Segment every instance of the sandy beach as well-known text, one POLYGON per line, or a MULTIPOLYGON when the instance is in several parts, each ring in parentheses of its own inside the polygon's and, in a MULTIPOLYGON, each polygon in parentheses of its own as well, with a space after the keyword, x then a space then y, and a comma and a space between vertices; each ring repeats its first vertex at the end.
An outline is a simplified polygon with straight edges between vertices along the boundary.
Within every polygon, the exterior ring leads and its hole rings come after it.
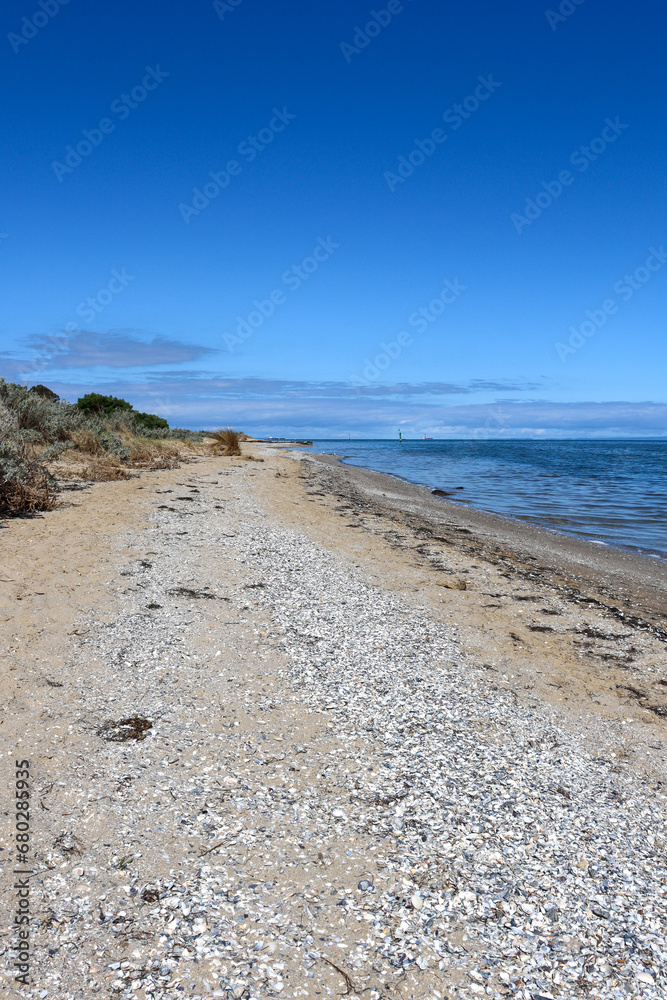
POLYGON ((661 999, 667 992, 667 876, 665 835, 667 719, 667 570, 664 563, 583 542, 458 505, 392 477, 342 466, 334 459, 267 445, 243 445, 258 461, 198 457, 186 466, 66 491, 56 511, 1 525, 0 616, 3 625, 2 744, 6 788, 13 782, 14 759, 31 761, 31 984, 22 988, 13 982, 13 812, 3 807, 1 942, 7 989, 27 998, 232 998, 359 996, 379 1000, 492 997, 661 999))

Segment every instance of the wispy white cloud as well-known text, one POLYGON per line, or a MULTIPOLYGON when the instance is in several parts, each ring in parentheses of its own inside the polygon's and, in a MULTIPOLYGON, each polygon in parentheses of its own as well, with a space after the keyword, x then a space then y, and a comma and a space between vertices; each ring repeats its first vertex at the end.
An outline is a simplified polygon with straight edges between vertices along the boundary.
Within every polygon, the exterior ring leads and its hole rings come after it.
POLYGON ((160 335, 148 335, 132 330, 122 330, 103 333, 86 330, 79 330, 54 336, 38 335, 29 338, 24 342, 28 352, 16 352, 0 354, 0 368, 7 377, 25 376, 29 378, 30 373, 74 369, 107 368, 116 369, 142 368, 186 363, 217 352, 210 348, 184 342, 160 335))
POLYGON ((542 391, 548 386, 546 382, 530 382, 526 380, 484 380, 478 379, 457 383, 435 382, 380 384, 356 386, 344 381, 326 380, 320 381, 214 376, 201 372, 166 371, 147 374, 143 381, 133 381, 134 388, 152 392, 165 392, 187 396, 193 394, 200 398, 218 399, 222 393, 227 398, 287 399, 308 397, 349 400, 370 399, 405 400, 422 397, 438 398, 442 397, 488 393, 520 393, 542 391))

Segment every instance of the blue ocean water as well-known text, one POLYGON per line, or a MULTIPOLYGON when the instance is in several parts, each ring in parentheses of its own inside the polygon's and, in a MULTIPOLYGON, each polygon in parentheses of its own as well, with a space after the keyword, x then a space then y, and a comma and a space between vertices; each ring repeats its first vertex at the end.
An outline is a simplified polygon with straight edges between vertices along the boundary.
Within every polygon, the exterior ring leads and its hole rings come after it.
POLYGON ((315 441, 312 451, 336 454, 350 464, 393 475, 450 493, 448 499, 611 546, 667 560, 667 440, 537 441, 403 440, 338 441, 315 441))

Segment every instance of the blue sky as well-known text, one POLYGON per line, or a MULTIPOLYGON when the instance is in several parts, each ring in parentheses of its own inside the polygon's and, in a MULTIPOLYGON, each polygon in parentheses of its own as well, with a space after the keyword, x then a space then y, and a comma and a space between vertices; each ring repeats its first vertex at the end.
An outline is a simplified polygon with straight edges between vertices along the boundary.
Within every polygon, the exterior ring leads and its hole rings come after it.
POLYGON ((181 426, 213 427, 231 423, 255 433, 305 436, 412 436, 655 436, 667 433, 665 305, 667 251, 664 43, 667 14, 656 0, 630 10, 617 2, 427 4, 424 0, 279 5, 263 0, 205 1, 188 8, 157 3, 86 6, 79 0, 6 0, 1 16, 0 65, 5 101, 0 220, 0 372, 10 379, 48 384, 70 400, 92 389, 117 393, 181 426))

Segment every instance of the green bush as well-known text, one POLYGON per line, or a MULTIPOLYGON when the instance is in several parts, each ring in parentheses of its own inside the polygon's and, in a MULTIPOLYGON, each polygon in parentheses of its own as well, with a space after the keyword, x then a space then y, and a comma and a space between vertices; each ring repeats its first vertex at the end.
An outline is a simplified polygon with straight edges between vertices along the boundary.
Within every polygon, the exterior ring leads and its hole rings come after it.
POLYGON ((169 430, 169 425, 167 420, 154 414, 135 412, 134 417, 138 428, 142 429, 155 430, 162 429, 169 430))
POLYGON ((97 393, 88 393, 77 400, 77 408, 86 415, 111 420, 116 428, 128 430, 130 433, 141 434, 145 431, 154 431, 163 430, 168 431, 169 427, 167 420, 154 414, 135 411, 132 405, 128 401, 114 396, 104 395, 97 393))
POLYGON ((109 416, 116 411, 133 411, 132 404, 120 398, 96 393, 89 393, 78 399, 77 404, 77 408, 84 413, 109 416))

